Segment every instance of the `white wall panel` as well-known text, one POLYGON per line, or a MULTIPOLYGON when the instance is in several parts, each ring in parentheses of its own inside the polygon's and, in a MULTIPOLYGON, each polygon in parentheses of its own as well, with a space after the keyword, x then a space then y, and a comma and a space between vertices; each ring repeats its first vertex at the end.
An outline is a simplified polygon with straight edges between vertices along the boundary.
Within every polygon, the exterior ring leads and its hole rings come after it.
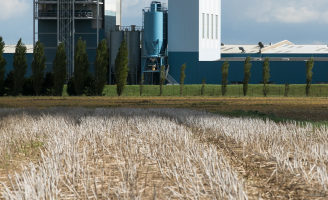
POLYGON ((199 21, 200 19, 199 28, 199 61, 210 61, 219 60, 221 57, 221 0, 199 0, 199 21), (205 38, 203 38, 202 33, 203 26, 202 23, 202 18, 203 12, 205 15, 205 38), (216 16, 218 16, 218 38, 216 38, 216 16), (209 17, 209 21, 207 21, 207 14, 209 17), (212 14, 213 16, 213 23, 212 20, 212 14), (213 34, 213 39, 212 36, 212 32, 213 34))

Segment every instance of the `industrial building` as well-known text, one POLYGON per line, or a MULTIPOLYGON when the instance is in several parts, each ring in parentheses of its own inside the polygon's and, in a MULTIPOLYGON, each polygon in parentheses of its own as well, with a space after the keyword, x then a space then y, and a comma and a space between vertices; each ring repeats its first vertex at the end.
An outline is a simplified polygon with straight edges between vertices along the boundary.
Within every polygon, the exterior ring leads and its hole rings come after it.
POLYGON ((67 56, 67 62, 68 78, 73 77, 74 67, 74 53, 75 45, 79 38, 86 42, 86 49, 89 61, 91 63, 90 70, 93 73, 93 65, 96 54, 96 49, 99 42, 103 39, 110 40, 109 32, 117 25, 121 25, 121 0, 33 0, 34 4, 33 17, 33 44, 35 44, 37 38, 45 47, 45 54, 47 58, 47 71, 52 71, 52 65, 55 55, 57 46, 63 42, 65 45, 67 56))
MULTIPOLYGON (((73 59, 75 42, 80 37, 87 42, 87 51, 90 63, 94 62, 98 42, 103 39, 107 40, 110 53, 108 83, 115 84, 115 59, 122 41, 126 38, 129 54, 129 75, 127 80, 129 84, 139 84, 142 74, 145 78, 145 84, 159 84, 161 67, 165 67, 166 79, 166 84, 179 84, 181 65, 187 64, 185 84, 201 84, 203 78, 206 78, 206 84, 221 84, 221 67, 227 59, 230 65, 228 79, 230 84, 242 84, 244 75, 243 67, 246 56, 251 56, 252 64, 250 84, 259 84, 262 80, 262 66, 265 57, 270 57, 270 84, 306 84, 305 61, 314 56, 315 64, 313 70, 313 83, 328 83, 328 45, 296 45, 286 40, 274 44, 234 45, 229 45, 221 43, 221 0, 168 0, 168 6, 155 0, 147 7, 142 10, 142 26, 121 26, 120 0, 34 0, 35 9, 34 16, 34 22, 38 22, 38 28, 34 35, 45 45, 47 60, 47 70, 52 70, 51 66, 55 55, 57 45, 61 42, 65 42, 69 59, 68 66, 69 76, 73 75, 74 66, 73 59)), ((4 55, 8 63, 6 71, 9 72, 12 68, 13 46, 6 46, 4 55)), ((29 45, 27 54, 29 67, 31 64, 33 47, 29 45)), ((93 72, 93 66, 90 66, 90 71, 93 72)), ((28 69, 28 74, 32 70, 28 69)))

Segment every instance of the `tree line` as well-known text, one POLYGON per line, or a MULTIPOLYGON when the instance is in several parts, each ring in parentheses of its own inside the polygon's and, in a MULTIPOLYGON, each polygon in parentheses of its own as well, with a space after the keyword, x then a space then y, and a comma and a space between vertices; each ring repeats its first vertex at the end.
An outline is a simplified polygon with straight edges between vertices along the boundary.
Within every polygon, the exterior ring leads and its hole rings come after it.
MULTIPOLYGON (((269 89, 268 82, 269 84, 270 74, 270 69, 269 64, 270 59, 271 58, 267 57, 264 59, 263 66, 263 71, 262 75, 263 81, 263 94, 265 97, 268 95, 269 89)), ((251 70, 252 64, 250 63, 251 59, 250 55, 245 59, 244 64, 244 70, 243 91, 243 95, 246 96, 248 92, 248 85, 250 80, 251 74, 251 70)), ((307 76, 305 92, 307 96, 309 96, 311 91, 311 85, 313 73, 312 70, 314 66, 314 59, 313 57, 306 61, 306 78, 307 76)), ((227 91, 229 63, 227 59, 223 64, 221 68, 222 77, 222 81, 221 88, 222 94, 224 97, 227 91)), ((285 83, 285 96, 288 96, 289 90, 289 83, 285 83)), ((203 85, 202 90, 204 90, 205 84, 205 77, 202 84, 203 85)))
MULTIPOLYGON (((95 62, 93 64, 95 73, 94 75, 89 72, 90 64, 86 50, 86 42, 79 38, 74 49, 74 69, 73 76, 68 81, 67 64, 67 57, 64 43, 60 43, 57 48, 53 64, 53 68, 52 72, 45 73, 47 59, 44 53, 44 46, 39 40, 35 45, 33 53, 33 60, 31 64, 32 75, 29 77, 25 77, 28 67, 26 55, 27 49, 24 43, 22 43, 22 39, 19 40, 15 48, 13 63, 13 69, 6 74, 5 68, 7 63, 3 55, 5 43, 0 35, 0 95, 10 95, 15 96, 22 95, 29 96, 36 95, 34 96, 47 95, 62 96, 65 83, 67 82, 67 94, 79 96, 84 95, 90 96, 95 95, 101 96, 107 81, 106 79, 109 56, 105 39, 99 42, 96 52, 95 62)), ((123 40, 115 61, 115 77, 117 84, 117 92, 120 97, 127 83, 128 70, 128 50, 126 40, 123 40)))
MULTIPOLYGON (((106 78, 109 55, 105 39, 98 44, 94 65, 94 75, 89 72, 90 64, 86 50, 86 42, 79 38, 74 49, 74 69, 73 76, 67 81, 67 58, 64 43, 60 43, 57 48, 56 54, 53 63, 53 68, 52 72, 45 73, 47 57, 44 54, 44 45, 39 40, 35 45, 33 55, 33 60, 31 65, 32 71, 32 76, 25 77, 26 71, 28 66, 26 56, 27 49, 20 39, 16 45, 13 64, 13 70, 6 75, 5 67, 7 63, 3 56, 5 44, 2 37, 0 35, 0 95, 14 95, 12 96, 24 95, 28 96, 35 95, 35 96, 46 95, 62 96, 65 83, 67 82, 67 93, 71 96, 79 96, 84 95, 91 96, 95 95, 102 96, 104 88, 107 82, 106 78)), ((128 50, 125 38, 122 42, 115 60, 115 76, 117 95, 121 96, 127 84, 128 70, 128 50)), ((270 57, 265 57, 263 64, 263 95, 267 96, 269 89, 270 69, 269 65, 270 57)), ((312 56, 306 63, 306 85, 305 92, 308 97, 310 95, 313 72, 314 60, 312 56)), ((248 92, 248 86, 251 75, 251 57, 249 56, 245 59, 244 66, 243 95, 246 96, 248 92)), ((227 59, 223 64, 221 68, 222 77, 221 90, 223 97, 227 92, 229 64, 227 59)), ((180 84, 180 95, 182 95, 184 86, 186 64, 181 65, 180 84)), ((160 76, 160 94, 162 97, 163 91, 163 87, 166 77, 165 66, 162 66, 160 76)), ((140 96, 143 93, 144 75, 142 75, 140 83, 140 96)), ((201 94, 203 95, 205 90, 206 81, 205 77, 202 82, 201 94)), ((285 83, 285 96, 288 96, 289 87, 289 83, 285 83)))

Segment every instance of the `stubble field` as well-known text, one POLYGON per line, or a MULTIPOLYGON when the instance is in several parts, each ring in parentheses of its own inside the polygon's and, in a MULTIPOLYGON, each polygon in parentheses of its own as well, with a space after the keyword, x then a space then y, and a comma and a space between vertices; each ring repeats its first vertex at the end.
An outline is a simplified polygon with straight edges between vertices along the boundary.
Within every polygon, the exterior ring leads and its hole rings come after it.
MULTIPOLYGON (((302 126, 294 122, 278 123, 267 120, 248 118, 232 118, 194 109, 166 108, 110 108, 67 108, 35 109, 0 109, 0 186, 2 198, 7 199, 260 199, 326 199, 328 186, 327 161, 327 139, 328 131, 327 127, 313 127, 310 123, 302 126)), ((36 107, 41 108, 42 99, 36 107)), ((226 106, 230 105, 227 99, 226 106)), ((311 107, 315 110, 316 106, 311 107)))

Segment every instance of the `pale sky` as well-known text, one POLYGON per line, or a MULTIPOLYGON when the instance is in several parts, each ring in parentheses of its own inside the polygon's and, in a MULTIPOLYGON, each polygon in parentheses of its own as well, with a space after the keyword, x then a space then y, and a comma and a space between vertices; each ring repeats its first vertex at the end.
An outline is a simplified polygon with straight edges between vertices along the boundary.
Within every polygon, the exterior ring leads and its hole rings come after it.
MULTIPOLYGON (((271 42, 275 43, 286 39, 296 44, 328 44, 328 1, 326 0, 231 0, 222 0, 222 42, 228 44, 256 44, 261 41, 266 44, 271 42)), ((16 44, 20 37, 25 44, 32 44, 32 0, 0 0, 0 33, 4 38, 6 44, 16 44)), ((142 25, 142 8, 149 7, 151 0, 122 0, 122 23, 124 26, 131 25, 142 25)), ((167 3, 167 0, 163 0, 162 3, 167 3)))

